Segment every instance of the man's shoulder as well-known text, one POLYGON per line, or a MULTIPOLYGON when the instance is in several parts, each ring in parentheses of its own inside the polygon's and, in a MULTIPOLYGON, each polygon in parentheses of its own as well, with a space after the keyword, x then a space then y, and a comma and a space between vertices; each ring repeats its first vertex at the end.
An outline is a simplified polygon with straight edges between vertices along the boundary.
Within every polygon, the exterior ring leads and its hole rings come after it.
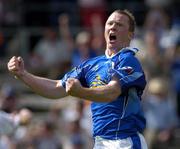
POLYGON ((99 55, 101 56, 97 56, 95 57, 90 59, 90 61, 94 61, 101 60, 106 58, 105 55, 99 55))
POLYGON ((137 61, 139 61, 137 57, 136 56, 136 55, 139 50, 135 48, 128 48, 126 49, 121 52, 120 51, 119 57, 124 60, 131 60, 139 62, 137 61))
POLYGON ((105 55, 101 55, 101 56, 94 57, 85 61, 84 64, 91 64, 95 63, 99 61, 105 60, 106 59, 105 55))

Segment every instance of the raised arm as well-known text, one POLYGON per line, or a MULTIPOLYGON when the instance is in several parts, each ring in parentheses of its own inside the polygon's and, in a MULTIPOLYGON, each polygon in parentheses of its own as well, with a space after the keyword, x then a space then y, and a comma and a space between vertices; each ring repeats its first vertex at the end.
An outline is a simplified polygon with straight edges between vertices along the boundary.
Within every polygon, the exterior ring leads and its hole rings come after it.
POLYGON ((77 79, 71 78, 67 80, 66 85, 66 92, 70 95, 84 99, 96 102, 110 102, 114 100, 121 94, 121 90, 119 82, 115 79, 114 79, 111 81, 106 85, 95 88, 88 88, 82 87, 80 83, 77 79))
POLYGON ((62 81, 57 80, 53 80, 41 77, 36 76, 26 71, 24 67, 24 62, 22 58, 20 57, 14 57, 16 56, 12 57, 8 63, 8 69, 15 77, 23 82, 28 86, 36 93, 47 98, 54 99, 56 99, 67 96, 67 94, 64 88, 62 87, 61 82, 62 81))

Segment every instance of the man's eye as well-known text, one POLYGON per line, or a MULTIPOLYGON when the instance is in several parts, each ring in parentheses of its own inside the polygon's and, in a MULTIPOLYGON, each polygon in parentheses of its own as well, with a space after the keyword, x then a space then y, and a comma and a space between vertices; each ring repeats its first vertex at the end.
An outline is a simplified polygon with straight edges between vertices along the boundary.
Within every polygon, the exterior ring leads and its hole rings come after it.
POLYGON ((113 22, 109 22, 108 25, 113 25, 113 22))
POLYGON ((117 22, 117 26, 122 26, 122 24, 118 23, 117 22))

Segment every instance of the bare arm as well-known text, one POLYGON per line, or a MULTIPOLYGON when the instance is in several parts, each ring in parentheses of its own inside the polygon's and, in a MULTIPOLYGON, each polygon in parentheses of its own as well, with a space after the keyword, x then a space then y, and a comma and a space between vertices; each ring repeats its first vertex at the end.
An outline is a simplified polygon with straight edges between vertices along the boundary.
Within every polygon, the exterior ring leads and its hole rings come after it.
POLYGON ((23 82, 32 89, 32 90, 38 94, 47 98, 50 98, 55 99, 63 97, 67 95, 67 94, 64 88, 62 87, 61 82, 58 81, 60 80, 53 80, 41 77, 36 76, 28 72, 24 69, 24 63, 22 59, 23 58, 17 57, 12 57, 8 63, 8 70, 17 78, 23 82))
POLYGON ((25 73, 20 77, 18 78, 21 80, 28 86, 36 93, 44 97, 52 99, 57 99, 63 97, 65 97, 67 94, 59 81, 60 80, 53 80, 49 79, 36 76, 31 74, 27 72, 23 72, 25 73))
POLYGON ((107 85, 101 86, 97 88, 88 88, 82 87, 80 83, 77 79, 71 78, 72 79, 68 79, 66 83, 66 92, 71 95, 74 96, 85 99, 96 102, 110 102, 114 100, 121 94, 121 90, 119 82, 115 79, 109 82, 107 85))

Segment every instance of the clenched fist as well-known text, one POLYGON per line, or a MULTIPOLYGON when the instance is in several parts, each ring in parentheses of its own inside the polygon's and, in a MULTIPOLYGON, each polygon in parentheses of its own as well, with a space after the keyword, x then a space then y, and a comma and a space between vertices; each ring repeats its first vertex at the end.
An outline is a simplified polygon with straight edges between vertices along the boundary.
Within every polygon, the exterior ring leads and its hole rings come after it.
POLYGON ((7 65, 8 69, 13 75, 17 77, 21 77, 23 74, 25 70, 24 67, 24 62, 22 58, 20 57, 13 56, 9 61, 7 65))
POLYGON ((69 95, 74 96, 80 97, 78 96, 80 95, 82 90, 82 86, 78 79, 73 78, 69 78, 66 82, 66 91, 69 95))

